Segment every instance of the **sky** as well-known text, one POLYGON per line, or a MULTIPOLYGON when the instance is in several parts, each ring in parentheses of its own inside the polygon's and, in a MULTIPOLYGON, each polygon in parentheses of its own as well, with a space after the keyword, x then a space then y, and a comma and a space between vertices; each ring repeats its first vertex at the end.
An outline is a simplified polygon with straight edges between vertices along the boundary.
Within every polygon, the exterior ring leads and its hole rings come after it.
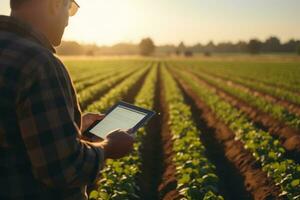
MULTIPOLYGON (((70 18, 69 26, 66 29, 63 40, 75 40, 82 43, 94 43, 100 45, 110 45, 121 42, 127 42, 138 43, 143 37, 151 37, 155 43, 160 45, 167 44, 179 44, 182 40, 185 44, 190 45, 200 42, 205 44, 211 40, 218 42, 225 42, 229 41, 236 42, 240 40, 248 40, 251 38, 257 38, 263 40, 270 36, 277 36, 284 42, 292 38, 300 39, 300 0, 77 0, 81 7, 76 16, 70 18)), ((0 14, 8 15, 10 13, 9 8, 9 0, 0 0, 0 14)))

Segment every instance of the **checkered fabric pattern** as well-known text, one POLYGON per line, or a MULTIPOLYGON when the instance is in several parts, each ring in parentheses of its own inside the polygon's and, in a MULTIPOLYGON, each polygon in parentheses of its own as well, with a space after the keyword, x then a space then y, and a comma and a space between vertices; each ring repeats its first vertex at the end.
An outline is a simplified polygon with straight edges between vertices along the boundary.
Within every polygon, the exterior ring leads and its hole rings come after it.
POLYGON ((87 199, 86 185, 95 181, 104 165, 104 158, 103 149, 94 147, 79 140, 81 123, 81 113, 72 82, 66 69, 59 59, 53 55, 54 49, 43 35, 34 30, 28 25, 12 17, 0 16, 0 196, 0 200, 11 199, 87 199))

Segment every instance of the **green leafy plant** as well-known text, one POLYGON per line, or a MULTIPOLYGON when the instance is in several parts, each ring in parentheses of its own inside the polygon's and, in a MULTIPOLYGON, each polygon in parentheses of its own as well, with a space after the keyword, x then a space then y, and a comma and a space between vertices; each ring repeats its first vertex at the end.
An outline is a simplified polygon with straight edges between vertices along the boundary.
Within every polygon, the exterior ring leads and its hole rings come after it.
POLYGON ((115 104, 116 102, 120 100, 123 95, 127 93, 132 86, 149 70, 149 66, 139 70, 132 75, 120 84, 115 87, 112 89, 98 101, 95 102, 87 107, 87 111, 104 111, 115 104))
POLYGON ((213 85, 214 85, 222 89, 228 93, 234 96, 239 98, 253 106, 267 113, 269 113, 274 117, 297 129, 300 129, 300 117, 296 114, 290 112, 285 108, 280 105, 272 103, 265 99, 261 97, 253 95, 253 94, 235 87, 229 82, 224 81, 220 79, 215 78, 210 75, 194 70, 193 70, 197 75, 197 76, 213 85))
POLYGON ((217 117, 225 123, 236 135, 235 139, 243 142, 245 148, 249 150, 256 159, 261 165, 263 170, 273 179, 276 184, 280 186, 282 191, 281 195, 288 199, 295 199, 299 198, 300 192, 300 185, 298 181, 300 177, 300 166, 292 160, 284 158, 285 150, 281 145, 279 141, 275 139, 268 133, 255 127, 242 112, 233 107, 227 102, 223 100, 213 91, 196 81, 194 77, 181 70, 176 70, 176 72, 195 92, 210 108, 215 113, 217 117))
POLYGON ((164 66, 162 70, 165 98, 168 107, 169 117, 168 123, 170 131, 172 135, 174 156, 173 155, 173 160, 176 167, 177 189, 184 199, 212 199, 221 200, 224 198, 219 195, 218 184, 219 180, 215 173, 215 166, 205 157, 205 148, 199 138, 200 130, 198 130, 192 118, 190 107, 185 104, 182 94, 175 81, 164 66))
MULTIPOLYGON (((115 200, 128 199, 132 200, 136 199, 140 199, 139 194, 140 189, 136 182, 136 178, 140 170, 141 162, 141 158, 139 154, 142 143, 142 138, 147 134, 144 128, 141 128, 137 133, 136 141, 134 145, 134 151, 130 155, 120 159, 116 160, 108 160, 105 167, 101 173, 102 175, 99 181, 99 188, 96 190, 91 192, 90 199, 109 200, 115 200)), ((153 108, 154 97, 155 93, 155 85, 157 81, 157 65, 154 65, 151 70, 145 81, 145 83, 142 88, 135 100, 135 105, 143 107, 149 109, 153 108)))

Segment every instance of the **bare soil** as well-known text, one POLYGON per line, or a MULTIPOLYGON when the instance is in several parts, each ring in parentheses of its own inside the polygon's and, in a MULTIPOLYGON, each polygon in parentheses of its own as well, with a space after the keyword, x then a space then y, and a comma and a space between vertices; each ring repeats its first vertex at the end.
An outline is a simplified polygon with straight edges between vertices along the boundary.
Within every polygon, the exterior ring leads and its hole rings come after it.
POLYGON ((225 82, 226 84, 230 84, 231 87, 235 87, 245 92, 250 93, 255 96, 264 98, 266 100, 274 104, 277 104, 283 107, 289 111, 290 112, 300 116, 300 105, 294 103, 276 96, 265 93, 258 90, 253 89, 243 84, 237 83, 236 81, 230 80, 221 76, 214 74, 204 72, 213 78, 216 79, 218 79, 225 82))
POLYGON ((139 196, 144 200, 155 200, 159 199, 158 192, 158 187, 161 181, 163 170, 163 154, 161 132, 162 117, 161 112, 162 114, 160 103, 160 91, 161 83, 159 74, 157 74, 158 78, 158 81, 156 85, 155 94, 154 110, 156 111, 157 115, 153 119, 149 121, 148 125, 146 127, 146 134, 142 140, 141 150, 140 151, 142 160, 141 169, 142 173, 140 175, 137 180, 141 190, 139 196))
MULTIPOLYGON (((179 79, 177 79, 180 84, 188 96, 192 99, 199 110, 201 110, 201 117, 205 122, 208 127, 213 130, 212 134, 218 145, 219 146, 215 148, 221 148, 227 161, 233 165, 236 171, 241 176, 243 180, 243 186, 247 192, 251 194, 252 197, 247 197, 247 194, 245 194, 246 198, 252 198, 256 200, 282 199, 278 197, 280 193, 280 188, 277 187, 272 180, 268 178, 266 173, 262 171, 261 167, 256 161, 249 151, 245 149, 243 143, 234 140, 234 133, 221 121, 217 118, 204 102, 202 102, 198 96, 189 88, 189 86, 179 79)), ((227 183, 230 183, 229 179, 227 183)))
MULTIPOLYGON (((174 164, 172 160, 174 152, 173 151, 173 143, 171 134, 168 125, 169 114, 168 109, 167 102, 165 101, 164 88, 163 84, 161 84, 160 93, 160 102, 162 114, 162 124, 160 124, 162 128, 161 134, 163 151, 164 165, 162 177, 161 182, 158 189, 159 195, 159 199, 166 200, 171 200, 180 199, 180 195, 176 189, 177 185, 176 174, 176 169, 174 164)), ((161 77, 161 73, 159 76, 161 77)))
POLYGON ((273 135, 274 137, 279 139, 282 145, 287 151, 287 157, 292 159, 299 163, 300 161, 300 135, 299 131, 290 127, 284 123, 274 118, 267 113, 261 111, 256 108, 251 106, 246 102, 236 97, 231 95, 217 86, 213 85, 202 79, 196 74, 189 72, 195 77, 197 77, 197 81, 201 84, 203 84, 212 89, 223 99, 244 113, 259 127, 273 135))

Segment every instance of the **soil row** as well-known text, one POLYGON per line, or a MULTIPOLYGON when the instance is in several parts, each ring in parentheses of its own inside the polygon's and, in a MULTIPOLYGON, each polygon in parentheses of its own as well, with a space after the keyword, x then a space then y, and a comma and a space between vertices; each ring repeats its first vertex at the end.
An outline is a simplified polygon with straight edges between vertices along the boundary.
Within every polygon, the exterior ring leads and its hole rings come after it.
MULTIPOLYGON (((124 95, 122 99, 123 100, 129 103, 134 103, 134 100, 141 88, 149 71, 148 69, 141 77, 133 87, 131 87, 127 93, 127 94, 124 95)), ((96 182, 87 186, 87 194, 91 194, 89 193, 93 190, 97 190, 98 188, 98 183, 96 182)), ((106 93, 102 94, 103 95, 106 93)))
MULTIPOLYGON (((140 188, 137 192, 141 199, 146 200, 159 200, 157 199, 171 200, 180 199, 180 195, 176 189, 177 183, 175 176, 175 166, 173 165, 172 156, 173 155, 172 148, 173 145, 170 133, 168 127, 168 114, 167 105, 164 99, 164 94, 160 71, 160 66, 158 66, 158 81, 156 85, 155 94, 154 110, 156 111, 157 115, 150 121, 146 127, 146 131, 147 135, 143 138, 140 152, 141 156, 141 173, 136 180, 140 188)), ((132 104, 142 85, 147 73, 128 91, 128 93, 121 99, 132 104)))
MULTIPOLYGON (((169 112, 167 103, 165 100, 165 94, 164 90, 165 86, 164 86, 161 81, 160 90, 160 103, 162 116, 162 120, 161 124, 159 124, 161 127, 161 134, 163 154, 163 172, 160 185, 158 186, 159 199, 166 200, 171 200, 180 199, 180 197, 179 193, 176 189, 177 185, 176 172, 176 168, 173 162, 173 157, 174 153, 172 149, 173 149, 173 144, 172 137, 168 124, 169 116, 169 112)), ((159 76, 161 80, 161 74, 161 69, 159 69, 159 76)))
MULTIPOLYGON (((279 196, 280 191, 261 169, 259 165, 255 160, 251 153, 245 150, 242 143, 234 140, 234 134, 214 116, 210 109, 181 81, 177 80, 185 95, 186 103, 192 106, 193 113, 200 130, 203 134, 200 139, 206 147, 208 153, 208 158, 215 164, 218 177, 220 178, 220 186, 222 194, 226 199, 242 199, 246 200, 251 199, 280 199, 279 196)), ((138 180, 141 187, 141 199, 162 199, 167 200, 180 199, 180 195, 177 190, 176 169, 172 160, 174 152, 172 151, 173 145, 172 137, 168 125, 168 109, 167 102, 165 102, 163 86, 161 80, 160 70, 158 70, 158 75, 159 79, 156 90, 156 96, 155 110, 163 114, 151 122, 148 127, 147 135, 143 142, 143 149, 141 153, 142 159, 142 173, 138 180)))
POLYGON ((248 77, 240 77, 240 78, 248 80, 252 82, 262 84, 266 86, 273 87, 274 89, 278 88, 282 90, 285 90, 294 94, 300 96, 300 92, 297 90, 292 88, 285 85, 280 84, 276 84, 260 80, 248 77))
POLYGON ((174 74, 178 82, 183 89, 187 96, 189 96, 193 102, 200 115, 199 118, 203 121, 201 129, 210 131, 207 134, 216 146, 207 147, 207 151, 212 151, 211 148, 219 149, 219 152, 223 152, 224 158, 230 167, 230 165, 234 168, 233 171, 232 176, 234 180, 230 181, 230 177, 226 173, 231 171, 222 172, 221 169, 222 165, 218 164, 216 166, 219 171, 218 175, 224 178, 227 176, 227 179, 223 180, 227 186, 228 191, 233 191, 235 186, 234 184, 242 182, 243 187, 237 187, 236 192, 240 197, 235 199, 250 199, 252 198, 256 200, 279 199, 280 188, 276 186, 272 180, 268 178, 266 173, 262 171, 260 166, 250 152, 244 148, 243 143, 234 140, 234 134, 223 122, 218 119, 210 109, 191 89, 187 84, 181 80, 174 74))
MULTIPOLYGON (((207 156, 213 163, 216 167, 216 173, 220 179, 220 186, 222 194, 226 199, 236 200, 239 199, 248 200, 253 199, 258 200, 279 199, 280 189, 274 183, 261 169, 260 165, 256 161, 249 151, 245 149, 243 143, 234 140, 234 133, 223 123, 219 120, 204 102, 181 80, 173 73, 181 89, 184 93, 186 103, 191 106, 193 115, 197 125, 203 134, 199 136, 207 151, 207 156)), ((142 142, 141 156, 142 160, 141 167, 141 173, 136 180, 139 185, 141 190, 137 192, 142 199, 149 200, 158 200, 156 199, 171 200, 180 199, 181 196, 177 190, 176 169, 172 159, 174 154, 172 137, 168 125, 169 116, 167 103, 164 96, 164 91, 161 79, 160 66, 158 72, 158 82, 156 86, 154 109, 158 114, 154 119, 150 121, 146 129, 147 134, 144 138, 142 142)), ((292 148, 292 150, 299 149, 288 145, 292 140, 294 133, 291 134, 289 130, 282 128, 278 130, 278 125, 274 128, 272 124, 275 121, 262 120, 266 123, 261 123, 262 119, 258 117, 257 110, 253 115, 251 109, 248 114, 262 124, 269 125, 271 130, 276 130, 279 137, 287 149, 292 148), (280 131, 287 132, 286 139, 280 131)), ((217 90, 217 94, 237 107, 245 112, 249 109, 248 105, 238 100, 216 87, 198 78, 199 82, 217 90)), ((128 92, 121 100, 133 103, 149 71, 147 71, 128 92)))
MULTIPOLYGON (((294 103, 275 96, 258 91, 251 88, 242 84, 238 83, 237 82, 223 77, 215 74, 205 72, 205 73, 206 74, 214 78, 214 79, 218 79, 225 82, 226 84, 239 89, 247 93, 250 93, 255 96, 264 98, 266 100, 272 103, 277 104, 283 107, 289 111, 290 112, 296 114, 300 116, 300 106, 294 103)), ((203 73, 204 73, 204 72, 200 72, 203 73)))
POLYGON ((73 80, 73 83, 76 84, 80 82, 82 82, 86 80, 90 79, 98 75, 99 74, 100 76, 101 72, 96 72, 98 73, 89 74, 86 76, 82 77, 78 79, 73 80))
POLYGON ((161 182, 162 175, 163 171, 163 154, 162 143, 161 132, 162 116, 161 114, 162 112, 160 104, 160 92, 161 82, 159 72, 157 74, 158 78, 155 90, 154 109, 157 113, 151 121, 148 124, 145 129, 147 134, 143 138, 140 152, 141 156, 141 173, 137 180, 141 190, 139 196, 144 200, 155 200, 159 199, 158 187, 161 182))
POLYGON ((196 77, 200 84, 204 84, 205 85, 216 92, 216 94, 229 103, 233 106, 240 110, 244 113, 259 127, 273 135, 274 137, 279 139, 282 145, 287 151, 287 157, 299 162, 300 154, 300 135, 299 131, 294 129, 290 127, 284 123, 274 118, 267 113, 263 112, 252 106, 251 106, 246 102, 234 96, 233 96, 217 86, 209 83, 196 74, 191 72, 189 73, 193 76, 196 77))
MULTIPOLYGON (((83 103, 80 103, 82 110, 85 110, 88 106, 89 105, 98 100, 107 93, 110 89, 111 88, 106 88, 108 89, 98 91, 97 93, 92 96, 94 97, 88 100, 83 103)), ((124 81, 124 80, 128 78, 129 77, 125 77, 121 79, 116 82, 111 86, 112 88, 124 81)))

